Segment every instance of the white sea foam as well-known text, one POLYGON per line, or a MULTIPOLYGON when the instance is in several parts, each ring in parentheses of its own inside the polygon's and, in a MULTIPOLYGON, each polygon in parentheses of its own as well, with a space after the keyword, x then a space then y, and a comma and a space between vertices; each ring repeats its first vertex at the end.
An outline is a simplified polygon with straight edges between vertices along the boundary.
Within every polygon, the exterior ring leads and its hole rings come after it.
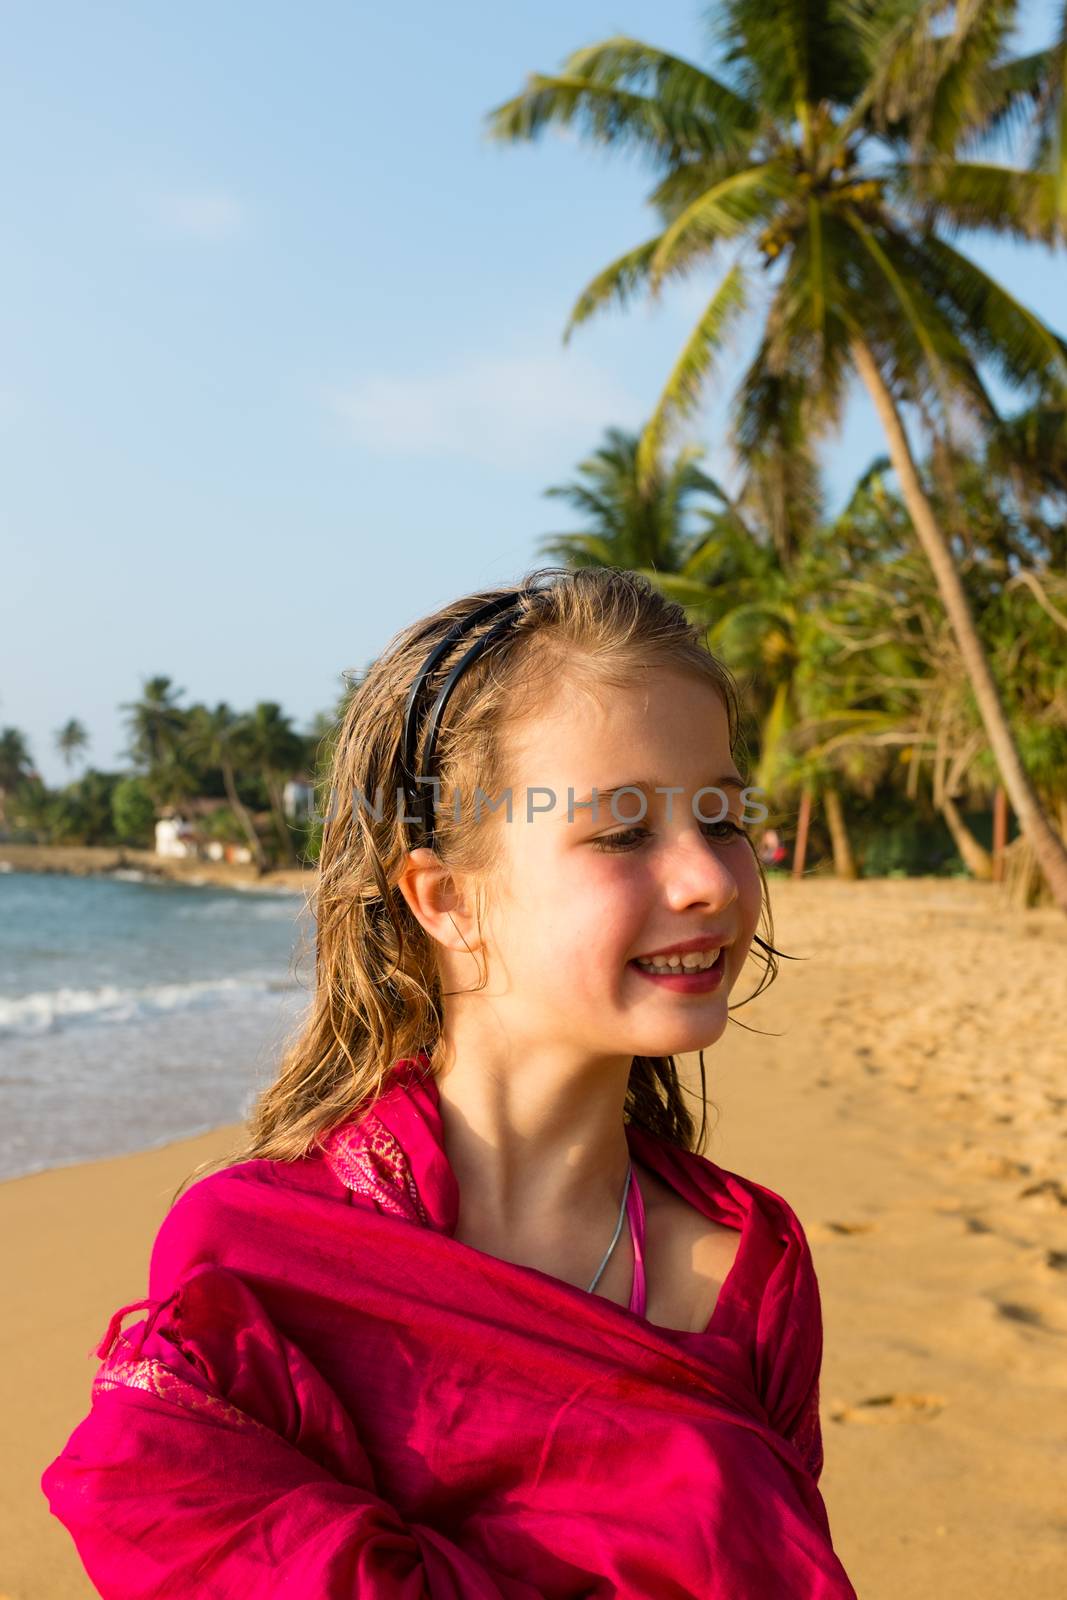
POLYGON ((217 979, 129 988, 110 984, 95 988, 63 988, 0 998, 0 1035, 38 1035, 73 1024, 90 1022, 121 1023, 192 1008, 223 1006, 297 987, 291 982, 253 972, 217 979))

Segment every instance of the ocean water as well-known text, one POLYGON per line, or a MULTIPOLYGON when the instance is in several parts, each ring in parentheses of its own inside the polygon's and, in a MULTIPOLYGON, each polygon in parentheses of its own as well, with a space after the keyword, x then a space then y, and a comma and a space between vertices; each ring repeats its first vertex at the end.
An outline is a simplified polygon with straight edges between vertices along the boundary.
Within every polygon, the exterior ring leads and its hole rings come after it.
POLYGON ((307 1009, 314 972, 313 926, 301 893, 190 886, 143 878, 136 872, 88 878, 0 871, 0 1178, 154 1145, 242 1118, 257 1090, 273 1076, 283 1045, 307 1009))

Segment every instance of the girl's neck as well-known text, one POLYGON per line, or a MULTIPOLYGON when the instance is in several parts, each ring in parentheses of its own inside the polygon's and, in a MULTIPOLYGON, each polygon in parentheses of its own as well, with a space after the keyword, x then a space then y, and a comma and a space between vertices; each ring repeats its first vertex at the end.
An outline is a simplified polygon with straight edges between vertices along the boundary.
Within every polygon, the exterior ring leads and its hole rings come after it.
POLYGON ((507 1056, 483 1047, 462 1047, 444 1040, 433 1053, 445 1148, 461 1194, 461 1213, 470 1227, 512 1238, 573 1223, 577 1216, 594 1228, 598 1218, 615 1220, 625 1179, 629 1154, 623 1112, 632 1057, 583 1062, 557 1048, 511 1047, 507 1056))

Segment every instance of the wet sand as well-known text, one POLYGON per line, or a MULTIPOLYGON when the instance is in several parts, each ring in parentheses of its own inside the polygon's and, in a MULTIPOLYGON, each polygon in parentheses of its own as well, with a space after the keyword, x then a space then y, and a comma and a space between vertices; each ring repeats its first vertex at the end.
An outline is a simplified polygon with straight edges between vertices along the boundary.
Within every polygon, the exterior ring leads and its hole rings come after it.
MULTIPOLYGON (((958 880, 772 880, 776 947, 794 956, 760 999, 736 1009, 724 1038, 705 1055, 710 1105, 707 1156, 784 1194, 807 1229, 822 1290, 825 1334, 822 1409, 826 1464, 821 1483, 836 1546, 862 1600, 1059 1600, 1067 1571, 1067 1524, 1063 1488, 1067 1441, 1067 1070, 1062 1046, 1067 924, 1056 910, 1009 911, 998 889, 958 880)), ((232 1129, 140 1154, 37 1174, 0 1185, 0 1219, 9 1265, 0 1367, 5 1436, 0 1517, 0 1600, 73 1600, 94 1595, 65 1531, 48 1514, 38 1477, 85 1411, 95 1362, 89 1354, 115 1307, 142 1297, 151 1240, 176 1185, 199 1161, 231 1147, 232 1129)), ((753 963, 732 996, 739 1002, 759 981, 753 963)))

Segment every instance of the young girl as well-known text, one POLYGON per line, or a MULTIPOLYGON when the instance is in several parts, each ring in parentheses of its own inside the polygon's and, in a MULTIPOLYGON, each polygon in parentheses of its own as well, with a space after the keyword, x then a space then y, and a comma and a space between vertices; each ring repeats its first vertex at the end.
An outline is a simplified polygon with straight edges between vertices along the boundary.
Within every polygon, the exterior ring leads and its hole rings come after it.
POLYGON ((146 1300, 116 1312, 100 1346, 92 1408, 42 1482, 104 1600, 162 1596, 597 1600, 841 1600, 855 1593, 835 1553, 819 1488, 821 1315, 816 1277, 802 1227, 784 1198, 705 1159, 673 1058, 718 1041, 753 941, 775 976, 773 939, 756 936, 766 882, 747 833, 735 685, 681 611, 628 571, 542 569, 515 588, 470 595, 404 631, 355 688, 337 737, 316 891, 316 980, 306 1026, 256 1107, 242 1154, 185 1190, 158 1232, 146 1300))

